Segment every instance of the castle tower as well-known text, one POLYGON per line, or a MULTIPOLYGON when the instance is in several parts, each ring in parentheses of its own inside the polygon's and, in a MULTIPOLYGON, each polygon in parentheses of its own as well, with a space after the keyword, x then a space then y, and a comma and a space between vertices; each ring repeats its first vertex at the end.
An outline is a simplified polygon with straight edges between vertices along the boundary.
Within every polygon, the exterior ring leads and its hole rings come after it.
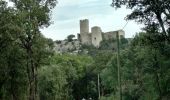
POLYGON ((80 39, 82 44, 85 44, 90 45, 91 43, 91 36, 90 35, 92 34, 89 34, 89 20, 87 19, 83 19, 85 20, 80 20, 80 39))
POLYGON ((100 27, 94 26, 96 27, 92 27, 91 32, 92 30, 92 43, 95 47, 99 47, 100 45, 101 40, 102 42, 102 32, 100 27))
POLYGON ((84 33, 88 34, 86 33, 89 33, 89 20, 87 19, 83 19, 85 20, 80 20, 80 34, 84 33))

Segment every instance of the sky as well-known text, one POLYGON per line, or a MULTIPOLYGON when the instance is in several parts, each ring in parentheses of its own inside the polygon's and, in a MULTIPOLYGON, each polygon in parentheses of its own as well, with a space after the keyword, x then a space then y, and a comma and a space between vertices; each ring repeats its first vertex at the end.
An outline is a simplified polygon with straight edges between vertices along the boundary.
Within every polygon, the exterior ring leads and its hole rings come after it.
POLYGON ((112 0, 58 0, 58 3, 54 9, 52 10, 51 17, 52 24, 47 28, 41 29, 41 31, 45 37, 50 38, 51 38, 54 40, 61 40, 65 39, 68 35, 73 34, 77 36, 77 32, 78 34, 80 32, 79 25, 79 20, 84 19, 89 19, 89 24, 90 28, 89 28, 91 31, 91 27, 96 26, 102 27, 101 28, 103 32, 113 31, 121 29, 126 25, 124 29, 125 33, 125 37, 128 38, 132 37, 137 33, 135 32, 139 32, 142 27, 142 26, 133 21, 128 21, 128 22, 127 26, 126 24, 127 22, 125 19, 126 15, 131 13, 129 12, 132 12, 124 7, 116 10, 116 9, 110 6, 112 0))

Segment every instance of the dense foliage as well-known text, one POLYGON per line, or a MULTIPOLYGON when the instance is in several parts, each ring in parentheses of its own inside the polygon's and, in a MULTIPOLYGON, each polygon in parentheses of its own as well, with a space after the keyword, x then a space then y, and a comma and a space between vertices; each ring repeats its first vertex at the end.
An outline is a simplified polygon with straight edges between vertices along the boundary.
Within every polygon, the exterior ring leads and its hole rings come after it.
MULTIPOLYGON (((82 45, 79 53, 68 53, 58 54, 53 51, 54 43, 51 39, 44 38, 39 29, 50 25, 50 15, 51 9, 56 5, 56 0, 10 0, 14 3, 14 7, 8 7, 6 1, 0 1, 0 100, 80 100, 84 98, 88 100, 118 100, 119 98, 118 92, 119 92, 118 82, 117 51, 117 43, 116 39, 110 40, 103 40, 101 43, 99 48, 92 46, 82 45)), ((168 100, 170 97, 170 41, 169 37, 170 31, 169 23, 170 5, 169 0, 160 1, 162 0, 113 0, 112 6, 120 8, 123 4, 134 11, 131 14, 127 16, 127 19, 134 20, 145 23, 145 27, 142 32, 138 33, 131 42, 124 38, 120 39, 120 80, 122 96, 122 100, 168 100)), ((67 38, 68 41, 73 41, 74 35, 69 35, 67 38)))

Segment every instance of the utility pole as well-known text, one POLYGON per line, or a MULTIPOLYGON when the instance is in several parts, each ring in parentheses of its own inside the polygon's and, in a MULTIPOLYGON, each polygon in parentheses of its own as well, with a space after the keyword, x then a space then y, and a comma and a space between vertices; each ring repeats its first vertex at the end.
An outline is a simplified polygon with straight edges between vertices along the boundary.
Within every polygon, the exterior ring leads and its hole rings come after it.
POLYGON ((98 72, 98 100, 100 100, 100 76, 98 72))
POLYGON ((120 46, 119 41, 120 39, 118 31, 117 31, 116 35, 117 43, 117 67, 118 71, 117 69, 118 77, 118 90, 119 100, 122 100, 122 94, 121 81, 120 68, 120 46))

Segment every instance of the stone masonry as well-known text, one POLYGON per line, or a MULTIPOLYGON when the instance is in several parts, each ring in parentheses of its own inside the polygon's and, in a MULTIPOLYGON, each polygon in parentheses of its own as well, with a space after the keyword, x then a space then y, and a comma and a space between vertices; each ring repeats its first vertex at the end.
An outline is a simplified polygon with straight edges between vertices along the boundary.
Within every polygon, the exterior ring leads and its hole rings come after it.
POLYGON ((74 53, 79 52, 80 47, 81 49, 82 44, 87 45, 92 45, 98 48, 100 46, 100 42, 103 40, 115 39, 116 37, 116 33, 120 34, 119 35, 119 37, 124 37, 125 33, 123 30, 112 31, 106 32, 102 32, 101 28, 99 26, 95 26, 91 28, 91 33, 89 30, 89 20, 87 19, 83 19, 85 20, 80 20, 80 33, 78 33, 77 39, 73 39, 75 40, 69 42, 66 38, 66 40, 58 41, 55 42, 55 46, 54 50, 59 53, 66 52, 72 52, 74 53))
POLYGON ((83 19, 85 20, 80 20, 80 33, 78 33, 78 40, 83 44, 88 45, 92 45, 96 47, 99 47, 100 46, 100 42, 105 39, 108 40, 108 39, 112 39, 116 38, 116 33, 118 33, 119 37, 125 37, 125 32, 122 30, 113 31, 107 32, 102 32, 101 28, 99 26, 95 26, 91 28, 91 34, 89 31, 89 20, 87 19, 83 19))

